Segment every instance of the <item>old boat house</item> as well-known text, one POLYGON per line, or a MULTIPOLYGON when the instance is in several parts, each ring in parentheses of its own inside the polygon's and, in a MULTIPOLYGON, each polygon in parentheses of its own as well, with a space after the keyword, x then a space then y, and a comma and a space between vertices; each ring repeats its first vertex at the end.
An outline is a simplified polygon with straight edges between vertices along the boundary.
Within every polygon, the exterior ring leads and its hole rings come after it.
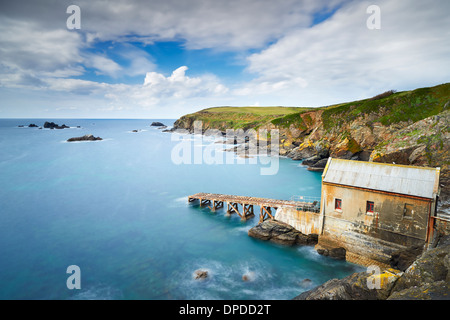
POLYGON ((431 239, 439 191, 439 168, 418 167, 370 162, 343 160, 330 158, 322 176, 322 197, 323 225, 319 239, 319 245, 326 247, 344 247, 350 255, 364 256, 379 261, 387 261, 393 250, 415 245, 425 245, 431 239))
POLYGON ((392 253, 396 250, 415 245, 423 246, 431 241, 437 223, 443 223, 447 229, 447 221, 436 218, 436 209, 439 192, 439 177, 440 169, 348 160, 329 158, 323 173, 320 209, 319 213, 306 212, 289 208, 279 208, 275 218, 291 225, 305 234, 315 233, 319 235, 318 247, 327 248, 344 247, 347 260, 363 264, 369 264, 374 261, 387 263, 392 253))

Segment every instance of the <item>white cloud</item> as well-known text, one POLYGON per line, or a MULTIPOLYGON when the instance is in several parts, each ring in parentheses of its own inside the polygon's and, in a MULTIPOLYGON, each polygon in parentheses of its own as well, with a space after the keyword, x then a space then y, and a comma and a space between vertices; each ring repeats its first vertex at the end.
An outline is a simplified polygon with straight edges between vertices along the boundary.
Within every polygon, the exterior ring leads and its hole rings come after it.
MULTIPOLYGON (((24 89, 27 94, 33 90, 52 99, 54 92, 64 104, 65 95, 107 111, 154 110, 167 107, 166 113, 179 115, 197 110, 203 106, 226 105, 248 105, 257 102, 263 105, 323 105, 367 97, 389 89, 410 89, 449 81, 450 49, 450 2, 446 0, 428 2, 408 0, 396 1, 379 0, 376 4, 381 8, 381 30, 370 30, 366 28, 367 8, 374 1, 338 0, 236 0, 220 1, 186 0, 146 1, 142 0, 99 2, 79 0, 82 22, 80 31, 68 31, 65 26, 66 3, 50 1, 27 1, 27 8, 15 1, 2 2, 0 13, 0 87, 24 89), (183 42, 186 50, 212 48, 212 52, 223 50, 231 50, 247 58, 246 82, 237 83, 242 75, 238 74, 226 85, 214 74, 188 75, 187 67, 183 66, 168 74, 163 74, 149 53, 133 44, 137 42, 148 44, 166 40, 183 42), (94 73, 111 77, 116 83, 128 76, 144 80, 142 84, 110 83, 73 78, 85 75, 92 68, 94 73), (327 12, 342 5, 332 18, 311 27, 316 12, 327 12), (103 47, 108 40, 112 48, 103 47)), ((80 103, 77 110, 84 109, 80 103)))
POLYGON ((185 74, 188 69, 186 66, 181 66, 172 72, 170 76, 166 77, 162 74, 154 72, 148 72, 146 75, 143 86, 143 95, 148 94, 158 98, 186 98, 198 96, 207 96, 225 94, 228 90, 214 75, 203 75, 200 77, 190 77, 185 74))
POLYGON ((104 56, 96 54, 90 54, 85 56, 84 65, 89 68, 93 68, 97 70, 96 73, 101 74, 107 75, 113 77, 117 77, 118 72, 122 71, 122 67, 114 61, 104 56))
POLYGON ((378 1, 381 11, 381 30, 369 30, 366 26, 366 19, 370 16, 365 12, 371 1, 354 1, 345 6, 330 19, 314 27, 292 31, 266 49, 248 57, 249 65, 247 71, 257 75, 255 80, 242 84, 235 94, 278 93, 279 101, 296 101, 296 105, 321 105, 341 102, 347 99, 364 98, 383 90, 394 89, 402 90, 448 82, 450 74, 446 66, 450 65, 450 21, 447 15, 450 8, 450 3, 446 0, 427 2, 405 1, 378 1))

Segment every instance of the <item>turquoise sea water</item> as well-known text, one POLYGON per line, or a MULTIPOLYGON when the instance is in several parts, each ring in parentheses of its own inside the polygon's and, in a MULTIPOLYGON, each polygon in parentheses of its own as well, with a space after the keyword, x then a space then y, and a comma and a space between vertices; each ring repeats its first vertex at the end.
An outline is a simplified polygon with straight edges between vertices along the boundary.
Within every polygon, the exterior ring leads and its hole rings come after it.
MULTIPOLYGON (((206 192, 288 199, 293 195, 320 196, 320 173, 309 172, 296 161, 280 158, 278 174, 260 175, 262 164, 174 164, 171 156, 173 148, 180 142, 171 140, 171 134, 149 126, 153 120, 1 119, 0 127, 0 299, 289 299, 332 278, 341 278, 362 269, 355 265, 320 256, 310 247, 286 247, 250 238, 246 232, 258 222, 258 217, 243 223, 236 215, 226 216, 223 209, 213 213, 208 209, 187 203, 187 196, 199 192, 206 192), (66 268, 75 264, 81 269, 81 289, 68 290, 66 268), (78 128, 58 130, 18 127, 32 123, 42 126, 46 120, 78 128), (102 137, 104 141, 67 143, 67 138, 91 134, 102 137), (210 277, 205 281, 195 281, 192 274, 199 268, 209 270, 210 277), (250 281, 242 281, 243 274, 249 275, 250 281), (311 280, 307 287, 303 279, 311 280)), ((158 120, 171 126, 174 121, 158 120)), ((209 140, 202 145, 213 143, 209 140)))

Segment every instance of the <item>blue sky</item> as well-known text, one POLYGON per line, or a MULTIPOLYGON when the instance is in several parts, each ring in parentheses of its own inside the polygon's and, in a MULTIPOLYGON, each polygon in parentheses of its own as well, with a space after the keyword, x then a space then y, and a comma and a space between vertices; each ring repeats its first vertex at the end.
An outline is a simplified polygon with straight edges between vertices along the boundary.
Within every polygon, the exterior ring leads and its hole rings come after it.
POLYGON ((44 1, 20 0, 0 3, 0 117, 79 118, 174 118, 208 107, 225 105, 240 106, 310 106, 315 107, 370 97, 390 89, 401 91, 448 82, 450 78, 450 2, 446 0, 421 1, 305 0, 168 0, 164 1, 118 0, 105 2, 82 0, 44 1), (81 28, 73 31, 67 28, 67 7, 73 3, 80 8, 81 28), (368 6, 376 4, 380 10, 380 29, 368 29, 368 6))

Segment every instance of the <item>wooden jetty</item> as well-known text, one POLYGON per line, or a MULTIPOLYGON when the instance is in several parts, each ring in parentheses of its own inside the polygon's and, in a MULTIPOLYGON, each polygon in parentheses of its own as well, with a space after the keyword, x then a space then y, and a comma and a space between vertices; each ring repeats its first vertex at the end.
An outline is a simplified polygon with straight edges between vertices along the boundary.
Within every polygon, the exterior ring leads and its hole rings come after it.
POLYGON ((297 208, 297 210, 312 211, 318 211, 317 203, 285 200, 281 200, 255 197, 206 193, 198 193, 187 197, 189 202, 199 201, 200 206, 207 205, 210 210, 214 211, 223 207, 225 202, 227 202, 227 214, 237 213, 240 216, 242 220, 246 220, 254 216, 254 207, 255 205, 260 207, 260 223, 268 219, 274 219, 275 212, 272 212, 272 209, 276 211, 280 207, 290 207, 297 208), (239 203, 242 207, 242 212, 239 211, 239 203))

